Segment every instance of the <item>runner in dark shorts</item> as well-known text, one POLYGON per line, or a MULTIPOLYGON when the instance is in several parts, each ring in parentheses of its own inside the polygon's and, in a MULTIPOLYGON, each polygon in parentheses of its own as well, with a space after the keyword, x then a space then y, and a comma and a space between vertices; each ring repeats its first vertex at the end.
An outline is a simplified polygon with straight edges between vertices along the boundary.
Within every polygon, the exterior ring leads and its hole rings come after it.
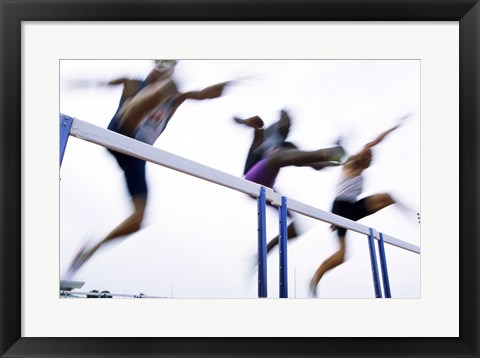
MULTIPOLYGON (((179 92, 172 77, 177 61, 173 60, 155 60, 155 66, 144 81, 121 78, 110 82, 111 85, 123 85, 123 90, 118 109, 108 127, 110 130, 151 145, 157 140, 180 105, 187 99, 203 100, 216 98, 220 97, 229 82, 219 83, 199 91, 179 92)), ((90 248, 88 242, 84 242, 74 257, 67 271, 67 275, 71 276, 101 247, 106 243, 118 238, 134 233, 140 229, 144 216, 147 200, 148 189, 146 181, 145 161, 110 150, 108 151, 116 158, 117 162, 124 172, 126 184, 133 204, 133 213, 115 228, 103 239, 90 248)))
MULTIPOLYGON (((396 126, 382 133, 373 141, 368 143, 355 155, 349 157, 343 165, 340 179, 337 185, 337 190, 332 209, 333 213, 351 220, 356 221, 373 214, 389 205, 396 204, 401 205, 387 193, 376 194, 360 199, 357 198, 363 193, 363 171, 371 166, 372 154, 372 147, 378 144, 390 133, 399 127, 401 123, 409 115, 401 118, 396 126)), ((310 292, 315 298, 318 284, 321 279, 326 272, 342 264, 345 260, 346 245, 345 243, 346 229, 332 224, 331 229, 337 231, 340 246, 339 250, 325 260, 316 271, 310 282, 310 292)))

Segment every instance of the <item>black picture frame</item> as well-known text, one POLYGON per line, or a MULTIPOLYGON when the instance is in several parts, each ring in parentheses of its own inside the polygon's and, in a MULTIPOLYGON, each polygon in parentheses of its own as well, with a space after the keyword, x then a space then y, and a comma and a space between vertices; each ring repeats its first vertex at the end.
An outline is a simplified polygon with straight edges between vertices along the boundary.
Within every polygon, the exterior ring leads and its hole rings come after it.
POLYGON ((81 0, 74 1, 38 0, 23 1, 0 0, 1 24, 0 155, 0 353, 2 357, 71 357, 75 356, 150 357, 281 357, 285 356, 298 357, 369 357, 373 356, 398 357, 436 356, 449 357, 479 357, 479 234, 478 230, 479 178, 479 65, 480 6, 478 0, 274 0, 197 0, 178 1, 146 0, 101 1, 81 0), (206 338, 21 338, 21 243, 22 227, 21 78, 21 21, 87 21, 243 21, 459 21, 460 26, 460 211, 459 216, 460 256, 460 337, 456 338, 206 338))

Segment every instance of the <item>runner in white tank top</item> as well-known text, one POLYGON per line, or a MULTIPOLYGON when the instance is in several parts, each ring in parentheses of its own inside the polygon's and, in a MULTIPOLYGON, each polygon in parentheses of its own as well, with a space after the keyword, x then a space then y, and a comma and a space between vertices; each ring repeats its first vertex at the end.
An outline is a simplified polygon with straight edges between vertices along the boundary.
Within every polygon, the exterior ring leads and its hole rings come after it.
POLYGON ((352 177, 346 177, 343 172, 337 186, 336 191, 336 195, 335 200, 341 200, 351 202, 355 202, 360 195, 363 191, 363 175, 360 175, 352 177))
MULTIPOLYGON (((337 186, 335 198, 332 209, 333 213, 351 220, 356 221, 374 213, 396 202, 388 193, 375 194, 358 200, 363 190, 363 171, 370 166, 372 158, 372 153, 371 148, 378 144, 390 133, 399 127, 402 121, 410 115, 401 118, 396 126, 382 133, 373 141, 366 144, 357 154, 350 157, 343 165, 341 177, 337 186)), ((310 284, 310 289, 312 296, 316 297, 316 291, 318 283, 326 272, 343 263, 345 259, 346 246, 345 241, 346 229, 332 225, 332 229, 337 231, 340 246, 339 250, 322 262, 312 277, 310 284)))

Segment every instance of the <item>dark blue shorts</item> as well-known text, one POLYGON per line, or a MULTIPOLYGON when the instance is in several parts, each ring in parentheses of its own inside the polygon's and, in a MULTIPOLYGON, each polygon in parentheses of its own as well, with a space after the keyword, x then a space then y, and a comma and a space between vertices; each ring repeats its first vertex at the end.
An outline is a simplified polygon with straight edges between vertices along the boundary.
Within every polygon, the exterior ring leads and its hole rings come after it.
MULTIPOLYGON (((354 221, 357 221, 369 215, 365 202, 365 198, 364 198, 353 203, 348 201, 338 200, 334 201, 332 209, 332 213, 354 221)), ((347 230, 338 226, 337 231, 339 237, 344 237, 347 230)))
MULTIPOLYGON (((132 197, 139 195, 147 195, 146 171, 145 164, 146 166, 146 161, 121 153, 108 149, 108 150, 116 159, 119 165, 123 170, 127 186, 129 192, 132 197)), ((118 133, 118 129, 117 125, 118 121, 114 118, 109 124, 108 129, 118 133)))

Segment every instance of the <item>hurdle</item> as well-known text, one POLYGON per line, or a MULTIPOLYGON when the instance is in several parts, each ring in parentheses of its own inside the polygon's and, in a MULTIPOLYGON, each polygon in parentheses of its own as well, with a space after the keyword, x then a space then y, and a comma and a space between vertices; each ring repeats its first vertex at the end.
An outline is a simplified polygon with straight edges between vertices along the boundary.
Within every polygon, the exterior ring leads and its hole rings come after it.
POLYGON ((257 199, 258 233, 258 297, 263 298, 268 297, 267 286, 266 229, 266 202, 279 209, 279 258, 280 263, 279 294, 280 298, 288 298, 288 289, 287 217, 287 210, 365 235, 368 239, 375 293, 375 298, 382 298, 380 279, 374 241, 377 241, 380 259, 380 264, 385 298, 391 298, 390 285, 388 275, 386 257, 384 247, 385 243, 420 255, 420 247, 378 231, 374 229, 334 214, 319 209, 287 197, 281 196, 272 189, 244 179, 198 163, 112 131, 64 114, 60 114, 60 167, 65 153, 69 135, 93 143, 124 154, 138 158, 194 177, 244 193, 257 199))

